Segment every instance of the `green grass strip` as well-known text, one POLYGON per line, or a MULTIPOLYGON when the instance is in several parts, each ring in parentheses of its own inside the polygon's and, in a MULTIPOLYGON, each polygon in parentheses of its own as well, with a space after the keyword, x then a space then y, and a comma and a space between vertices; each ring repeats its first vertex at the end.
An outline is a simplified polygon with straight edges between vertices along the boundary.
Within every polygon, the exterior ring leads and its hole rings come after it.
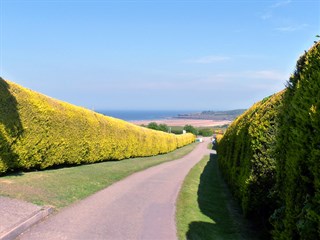
POLYGON ((23 200, 40 205, 50 205, 58 209, 69 205, 74 202, 84 198, 138 171, 169 161, 181 158, 193 150, 197 144, 193 143, 169 153, 151 157, 139 158, 135 158, 119 161, 109 161, 100 163, 64 168, 32 172, 22 172, 6 176, 0 177, 0 195, 23 200))
POLYGON ((217 159, 216 155, 212 154, 210 156, 206 156, 190 171, 185 180, 179 194, 176 217, 178 236, 180 240, 185 239, 195 240, 218 239, 228 240, 247 239, 258 239, 255 235, 253 238, 254 232, 249 228, 248 224, 239 213, 239 208, 232 202, 231 197, 226 186, 221 178, 218 167, 217 159))

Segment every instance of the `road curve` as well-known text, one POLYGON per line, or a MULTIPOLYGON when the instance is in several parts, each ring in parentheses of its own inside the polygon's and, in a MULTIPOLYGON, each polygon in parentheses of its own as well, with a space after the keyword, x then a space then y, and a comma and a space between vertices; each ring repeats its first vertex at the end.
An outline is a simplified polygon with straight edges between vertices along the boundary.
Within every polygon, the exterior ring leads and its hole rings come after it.
POLYGON ((20 235, 18 239, 26 239, 30 240, 39 239, 53 240, 64 239, 83 239, 87 240, 100 239, 122 240, 137 239, 142 239, 151 240, 162 239, 166 240, 177 239, 176 235, 175 214, 175 204, 181 184, 189 171, 202 157, 211 151, 206 148, 209 140, 205 138, 205 142, 200 144, 190 153, 181 159, 165 163, 134 174, 83 200, 64 209, 20 235))

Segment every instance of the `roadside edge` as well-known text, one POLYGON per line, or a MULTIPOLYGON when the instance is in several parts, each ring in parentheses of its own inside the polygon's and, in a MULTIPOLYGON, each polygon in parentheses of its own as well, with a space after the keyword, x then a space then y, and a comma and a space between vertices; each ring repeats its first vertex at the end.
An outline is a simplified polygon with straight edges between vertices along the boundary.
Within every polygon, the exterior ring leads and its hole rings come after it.
POLYGON ((1 234, 0 236, 0 240, 11 240, 16 238, 22 233, 32 226, 33 225, 37 223, 49 215, 53 212, 53 208, 52 207, 44 206, 46 207, 42 207, 39 211, 37 211, 31 214, 28 218, 24 219, 15 225, 15 226, 1 234))

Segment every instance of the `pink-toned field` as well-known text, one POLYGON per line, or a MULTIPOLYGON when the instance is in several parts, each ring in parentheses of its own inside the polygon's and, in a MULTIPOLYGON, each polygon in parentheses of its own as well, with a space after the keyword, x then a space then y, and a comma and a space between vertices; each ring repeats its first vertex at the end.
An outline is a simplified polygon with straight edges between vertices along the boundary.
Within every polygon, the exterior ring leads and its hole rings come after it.
POLYGON ((141 124, 147 125, 151 122, 155 122, 158 124, 165 124, 169 126, 180 126, 191 125, 195 127, 210 127, 222 125, 231 123, 231 121, 226 121, 228 120, 222 121, 209 120, 187 119, 165 119, 161 120, 146 120, 136 121, 132 121, 130 122, 139 125, 143 125, 141 124))

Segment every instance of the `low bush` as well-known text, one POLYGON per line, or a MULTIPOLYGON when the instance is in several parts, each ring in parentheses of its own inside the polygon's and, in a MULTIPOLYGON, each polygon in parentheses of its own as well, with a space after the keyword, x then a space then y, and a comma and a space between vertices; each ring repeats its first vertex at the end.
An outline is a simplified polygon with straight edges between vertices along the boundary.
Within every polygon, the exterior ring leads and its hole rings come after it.
POLYGON ((171 133, 176 134, 183 134, 183 131, 181 130, 172 129, 171 132, 171 133))
POLYGON ((191 133, 195 135, 198 135, 198 130, 194 127, 191 125, 185 125, 183 129, 184 130, 188 133, 191 133))
POLYGON ((155 122, 150 122, 147 126, 147 128, 160 131, 165 132, 169 133, 168 132, 170 131, 169 127, 165 124, 159 124, 159 125, 155 122))
POLYGON ((202 128, 198 130, 198 134, 204 137, 208 137, 213 135, 213 129, 207 128, 202 128))

